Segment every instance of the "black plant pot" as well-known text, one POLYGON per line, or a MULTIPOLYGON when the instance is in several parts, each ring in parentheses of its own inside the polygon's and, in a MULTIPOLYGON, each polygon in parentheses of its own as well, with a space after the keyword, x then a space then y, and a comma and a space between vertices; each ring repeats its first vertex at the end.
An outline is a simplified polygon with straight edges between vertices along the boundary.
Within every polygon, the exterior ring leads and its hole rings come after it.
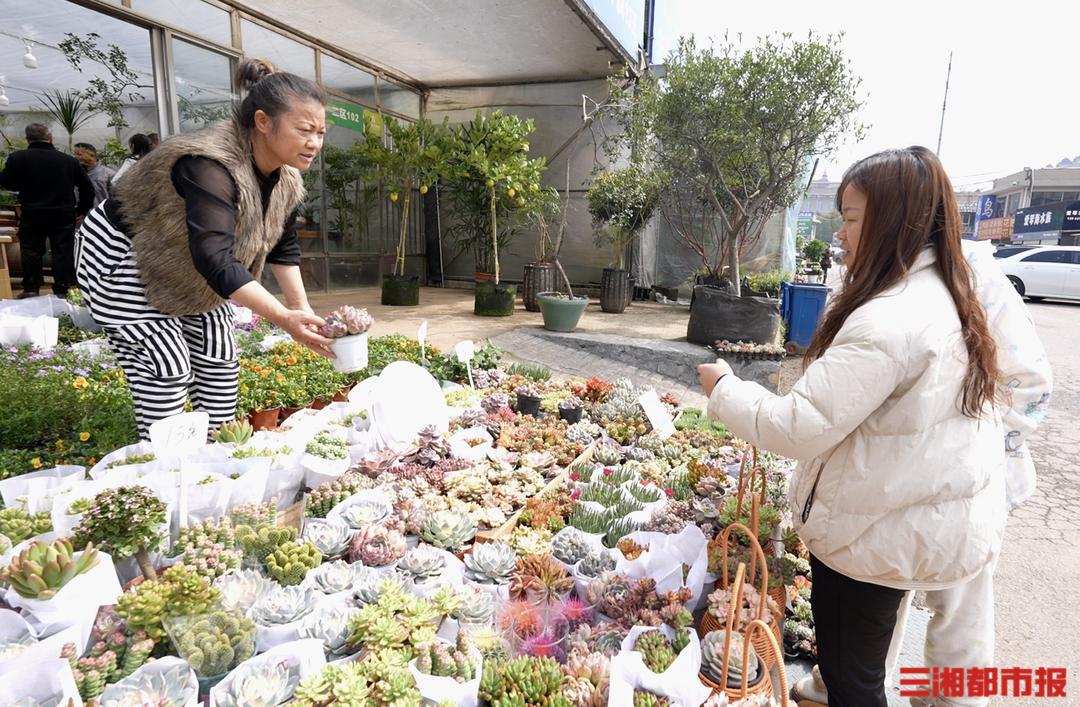
POLYGON ((517 284, 511 284, 475 281, 474 314, 480 316, 510 316, 514 313, 517 284))
POLYGON ((581 420, 583 413, 583 408, 579 407, 575 408, 559 408, 559 417, 571 424, 577 423, 581 420))
POLYGON ((604 268, 602 276, 600 295, 600 302, 602 310, 609 313, 620 313, 624 311, 629 303, 632 292, 629 270, 623 269, 604 268))
POLYGON ((381 287, 381 304, 389 306, 415 306, 419 304, 419 275, 384 275, 381 287))
POLYGON ((523 303, 527 311, 534 312, 541 311, 537 297, 538 293, 549 292, 555 290, 555 281, 556 269, 554 265, 549 263, 529 263, 524 266, 524 274, 521 291, 523 303))
POLYGON ((541 402, 541 397, 518 393, 516 397, 517 398, 516 411, 520 414, 524 415, 537 416, 541 402))
POLYGON ((778 300, 749 297, 737 297, 727 290, 700 285, 694 288, 694 297, 691 305, 687 331, 687 341, 709 347, 721 340, 751 342, 759 344, 776 343, 781 319, 778 300))

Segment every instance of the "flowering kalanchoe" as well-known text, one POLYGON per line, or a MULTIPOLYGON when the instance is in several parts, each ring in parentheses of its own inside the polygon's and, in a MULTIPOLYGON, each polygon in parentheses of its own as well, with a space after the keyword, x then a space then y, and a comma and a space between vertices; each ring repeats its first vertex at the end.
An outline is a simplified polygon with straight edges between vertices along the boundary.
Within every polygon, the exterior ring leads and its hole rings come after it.
POLYGON ((365 332, 373 325, 374 320, 366 309, 359 309, 350 305, 344 305, 330 313, 325 319, 325 324, 319 328, 319 333, 329 338, 338 338, 348 335, 357 335, 365 332))

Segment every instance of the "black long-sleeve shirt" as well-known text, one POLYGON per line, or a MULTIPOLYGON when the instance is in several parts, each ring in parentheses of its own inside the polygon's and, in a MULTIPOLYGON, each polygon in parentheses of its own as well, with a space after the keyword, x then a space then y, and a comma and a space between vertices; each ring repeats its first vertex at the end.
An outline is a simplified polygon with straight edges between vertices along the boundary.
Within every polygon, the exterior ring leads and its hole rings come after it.
POLYGON ((95 194, 94 187, 84 168, 76 158, 58 150, 50 142, 30 142, 27 149, 15 152, 10 155, 0 176, 0 187, 17 192, 20 204, 24 210, 64 210, 84 215, 93 207, 95 194), (78 190, 78 202, 74 191, 78 190))
MULTIPOLYGON (((203 156, 185 156, 176 161, 172 171, 172 181, 178 194, 185 202, 190 250, 195 268, 205 279, 213 291, 223 298, 229 298, 235 291, 256 278, 236 258, 234 253, 237 189, 234 179, 220 162, 203 156)), ((265 260, 269 264, 299 265, 301 251, 296 232, 297 210, 286 219, 281 239, 265 260)), ((268 206, 271 195, 280 178, 280 170, 266 177, 256 168, 255 173, 259 182, 264 212, 268 206)), ((117 212, 119 204, 112 197, 106 207, 110 222, 127 231, 117 212)))

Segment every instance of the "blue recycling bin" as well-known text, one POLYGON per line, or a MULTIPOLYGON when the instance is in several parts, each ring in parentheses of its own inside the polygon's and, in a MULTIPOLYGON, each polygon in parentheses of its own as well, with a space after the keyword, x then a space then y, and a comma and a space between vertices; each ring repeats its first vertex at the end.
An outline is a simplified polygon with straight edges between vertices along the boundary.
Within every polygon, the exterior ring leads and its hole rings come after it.
POLYGON ((787 339, 785 346, 789 354, 803 353, 810 343, 826 305, 827 296, 832 290, 823 284, 815 283, 798 283, 782 282, 782 292, 781 315, 787 326, 787 339))

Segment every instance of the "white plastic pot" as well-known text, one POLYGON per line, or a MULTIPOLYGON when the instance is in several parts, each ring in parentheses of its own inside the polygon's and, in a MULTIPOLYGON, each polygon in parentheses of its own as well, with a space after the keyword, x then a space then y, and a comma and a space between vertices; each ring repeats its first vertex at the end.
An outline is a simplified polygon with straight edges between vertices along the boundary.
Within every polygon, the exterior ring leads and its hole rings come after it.
POLYGON ((368 333, 364 333, 337 338, 329 347, 336 357, 332 360, 335 370, 342 372, 354 372, 366 368, 368 363, 368 333))

